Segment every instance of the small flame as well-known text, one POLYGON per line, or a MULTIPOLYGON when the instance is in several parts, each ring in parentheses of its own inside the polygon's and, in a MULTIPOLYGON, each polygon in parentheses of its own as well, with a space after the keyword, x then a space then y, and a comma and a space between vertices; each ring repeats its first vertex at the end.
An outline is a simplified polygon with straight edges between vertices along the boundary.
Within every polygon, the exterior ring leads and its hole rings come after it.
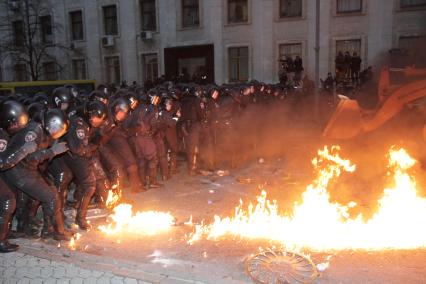
POLYGON ((102 225, 98 227, 99 230, 107 235, 115 235, 123 233, 128 233, 138 235, 153 235, 167 230, 175 224, 175 218, 169 213, 153 211, 139 212, 133 213, 132 205, 128 204, 120 204, 113 209, 114 213, 109 216, 112 222, 107 225, 102 225))
POLYGON ((77 241, 81 238, 82 235, 80 233, 76 233, 71 239, 69 242, 69 246, 68 244, 69 249, 74 251, 75 249, 76 251, 76 245, 77 241))
POLYGON ((378 249, 395 248, 402 249, 426 247, 426 199, 417 195, 415 179, 406 172, 416 163, 404 149, 391 149, 389 153, 389 166, 390 172, 393 177, 393 186, 385 189, 383 195, 378 201, 379 208, 370 220, 365 222, 361 214, 351 219, 349 209, 355 207, 356 203, 352 201, 345 205, 331 202, 329 193, 327 189, 330 183, 338 178, 342 172, 353 173, 356 167, 348 160, 342 159, 339 154, 340 147, 334 145, 330 150, 326 147, 318 152, 318 157, 311 161, 317 172, 317 176, 313 183, 307 186, 306 191, 302 195, 302 203, 294 205, 292 215, 279 215, 277 201, 268 201, 266 191, 262 190, 257 199, 256 205, 250 204, 244 211, 242 200, 236 208, 233 216, 224 218, 214 215, 214 223, 207 225, 201 224, 195 226, 195 230, 188 241, 189 245, 203 238, 212 239, 217 239, 226 235, 237 236, 252 239, 265 239, 281 242, 286 248, 308 248, 319 251, 347 249, 378 249))
MULTIPOLYGON (((109 208, 114 208, 119 202, 121 198, 122 194, 121 190, 109 190, 108 193, 107 199, 105 203, 106 207, 109 208)), ((118 187, 119 186, 115 185, 114 184, 113 189, 117 189, 118 187)))

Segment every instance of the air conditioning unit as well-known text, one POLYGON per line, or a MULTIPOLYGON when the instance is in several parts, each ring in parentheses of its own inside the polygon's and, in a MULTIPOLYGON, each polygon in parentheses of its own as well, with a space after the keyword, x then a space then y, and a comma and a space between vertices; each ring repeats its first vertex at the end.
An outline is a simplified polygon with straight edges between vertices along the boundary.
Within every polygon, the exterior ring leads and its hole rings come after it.
POLYGON ((106 36, 102 37, 102 46, 105 47, 110 47, 114 46, 114 37, 112 36, 106 36))
POLYGON ((153 37, 153 33, 150 31, 142 31, 140 35, 142 40, 151 40, 153 37))

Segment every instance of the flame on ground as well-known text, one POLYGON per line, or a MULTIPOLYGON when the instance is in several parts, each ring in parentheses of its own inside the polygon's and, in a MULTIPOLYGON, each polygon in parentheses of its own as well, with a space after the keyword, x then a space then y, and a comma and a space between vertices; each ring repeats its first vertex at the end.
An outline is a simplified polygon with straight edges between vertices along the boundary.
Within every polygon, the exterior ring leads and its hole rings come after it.
POLYGON ((320 251, 348 249, 364 249, 375 250, 391 248, 402 249, 412 249, 426 246, 426 199, 417 195, 415 179, 406 172, 416 163, 404 149, 391 149, 389 155, 389 174, 393 176, 393 185, 385 190, 378 203, 378 210, 369 220, 365 221, 361 214, 354 218, 349 217, 349 209, 356 206, 356 202, 351 202, 346 206, 331 202, 327 188, 330 183, 340 176, 342 172, 355 172, 355 166, 348 160, 342 159, 339 155, 339 146, 333 146, 330 150, 326 147, 318 152, 318 157, 311 161, 317 172, 317 178, 307 188, 302 197, 302 203, 294 205, 292 214, 280 215, 276 201, 269 202, 265 190, 258 196, 256 205, 249 204, 247 210, 243 210, 243 203, 240 199, 240 205, 236 207, 234 216, 223 218, 215 215, 213 224, 206 225, 202 224, 195 226, 195 231, 188 240, 189 245, 202 238, 215 239, 228 235, 252 239, 264 239, 281 242, 285 247, 294 249, 305 248, 320 251))
POLYGON ((116 185, 113 189, 108 191, 108 195, 105 204, 107 208, 113 208, 118 204, 121 199, 122 194, 121 190, 118 190, 116 185))
POLYGON ((109 224, 99 226, 98 229, 106 235, 117 235, 122 233, 126 233, 126 235, 154 235, 166 231, 175 224, 175 218, 169 213, 153 211, 137 212, 133 213, 132 205, 128 204, 120 204, 113 209, 113 214, 108 217, 112 220, 109 224))

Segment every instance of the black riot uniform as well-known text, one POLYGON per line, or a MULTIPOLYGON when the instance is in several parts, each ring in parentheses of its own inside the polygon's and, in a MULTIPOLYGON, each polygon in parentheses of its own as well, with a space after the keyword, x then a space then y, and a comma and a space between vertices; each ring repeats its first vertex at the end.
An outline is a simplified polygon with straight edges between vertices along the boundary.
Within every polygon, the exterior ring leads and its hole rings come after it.
POLYGON ((43 209, 44 223, 42 234, 45 237, 52 237, 58 240, 68 240, 72 237, 64 228, 63 218, 58 206, 59 198, 56 189, 48 184, 38 170, 38 166, 45 161, 51 159, 55 156, 64 152, 68 149, 64 143, 52 143, 53 139, 57 139, 66 133, 68 126, 66 119, 62 112, 54 109, 46 112, 41 115, 41 123, 32 121, 23 129, 14 134, 9 143, 10 150, 24 153, 23 158, 17 165, 9 170, 5 171, 4 175, 8 182, 16 188, 25 193, 34 199, 40 201, 43 209), (37 149, 34 153, 25 153, 27 148, 35 142, 37 149))
POLYGON ((161 111, 160 116, 166 127, 164 132, 165 134, 166 149, 168 150, 170 159, 169 160, 169 174, 170 176, 177 173, 177 166, 178 144, 177 127, 177 123, 181 114, 180 105, 175 101, 171 99, 166 99, 164 109, 161 111))
POLYGON ((86 220, 87 210, 96 189, 96 180, 93 156, 97 148, 97 146, 89 142, 90 136, 94 128, 101 126, 105 120, 107 111, 106 106, 100 102, 88 102, 78 111, 78 115, 73 116, 70 120, 70 129, 65 138, 69 146, 69 151, 64 157, 67 164, 73 173, 77 184, 82 190, 82 194, 77 212, 76 222, 80 229, 86 230, 90 227, 86 220))
POLYGON ((128 116, 130 109, 129 101, 125 98, 119 97, 110 104, 109 109, 105 123, 100 127, 95 130, 92 140, 93 143, 99 146, 98 150, 99 160, 106 172, 106 174, 111 184, 112 189, 120 189, 124 183, 123 179, 125 174, 120 163, 119 159, 111 148, 106 146, 122 123, 128 116))
POLYGON ((132 138, 135 134, 132 128, 132 126, 134 119, 134 112, 138 106, 139 103, 135 95, 132 94, 128 95, 126 93, 125 98, 129 100, 132 112, 123 122, 117 130, 115 131, 114 135, 107 144, 110 149, 115 152, 126 172, 131 191, 134 192, 140 192, 144 189, 141 188, 142 184, 140 177, 139 177, 137 161, 135 157, 136 153, 134 151, 135 147, 132 147, 132 138))
POLYGON ((145 104, 140 104, 136 110, 132 114, 128 121, 129 122, 128 127, 132 134, 130 141, 135 154, 139 170, 139 174, 143 186, 147 185, 150 188, 157 188, 161 186, 157 181, 157 169, 158 163, 157 152, 157 148, 154 142, 152 132, 152 121, 157 118, 154 117, 155 113, 149 110, 149 106, 145 104))
POLYGON ((156 148, 157 152, 157 156, 161 172, 162 180, 166 180, 170 178, 169 173, 168 167, 167 154, 165 145, 164 141, 165 135, 165 131, 167 126, 164 120, 160 114, 161 112, 159 106, 161 100, 158 95, 151 96, 151 104, 148 108, 148 116, 151 116, 150 124, 152 135, 156 148))
POLYGON ((182 99, 181 104, 182 115, 180 125, 180 131, 182 132, 184 139, 187 157, 188 171, 190 175, 195 175, 197 168, 197 157, 199 149, 200 119, 201 121, 199 98, 193 95, 188 94, 182 99))

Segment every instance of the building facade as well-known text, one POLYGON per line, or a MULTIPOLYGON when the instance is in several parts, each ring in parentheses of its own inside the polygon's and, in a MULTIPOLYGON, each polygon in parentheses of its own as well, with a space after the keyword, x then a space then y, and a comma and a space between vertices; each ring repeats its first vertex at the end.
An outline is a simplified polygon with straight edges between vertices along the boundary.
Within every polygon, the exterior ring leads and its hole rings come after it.
MULTIPOLYGON (((68 51, 56 51, 66 67, 56 70, 46 62, 43 79, 94 79, 100 82, 142 82, 148 79, 154 79, 163 74, 169 78, 179 75, 192 76, 196 74, 205 74, 209 80, 218 83, 245 81, 253 79, 268 82, 278 82, 279 59, 299 55, 303 60, 305 72, 311 79, 315 77, 317 51, 319 58, 319 77, 324 78, 328 72, 333 72, 335 56, 340 51, 361 54, 362 67, 378 66, 385 60, 390 49, 402 48, 414 53, 418 42, 426 38, 426 0, 320 0, 319 14, 314 0, 95 0, 51 1, 49 12, 40 16, 41 36, 48 34, 53 42, 66 46, 68 51), (48 25, 62 28, 49 32, 48 25), (319 48, 315 48, 317 32, 319 36, 319 48)), ((26 67, 15 62, 3 52, 0 76, 3 81, 24 80, 31 79, 23 75, 26 67)), ((11 31, 19 34, 20 28, 11 26, 11 31)))

